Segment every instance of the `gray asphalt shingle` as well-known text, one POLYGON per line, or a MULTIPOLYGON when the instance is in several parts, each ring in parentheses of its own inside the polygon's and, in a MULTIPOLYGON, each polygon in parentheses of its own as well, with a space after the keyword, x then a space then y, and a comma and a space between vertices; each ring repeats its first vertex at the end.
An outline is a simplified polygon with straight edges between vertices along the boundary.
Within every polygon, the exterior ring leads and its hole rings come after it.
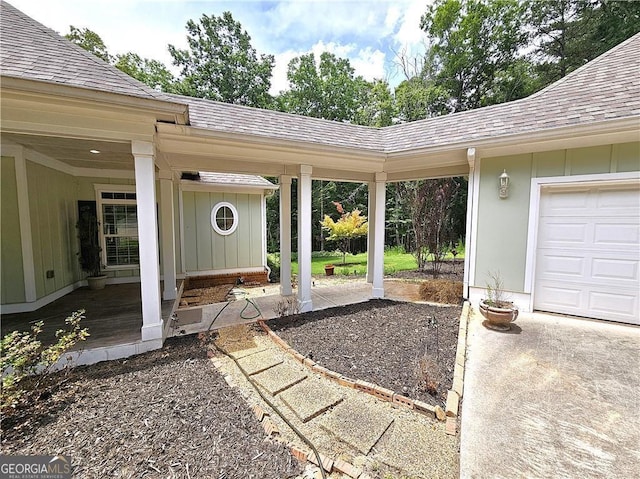
POLYGON ((34 20, 4 1, 0 5, 0 71, 2 76, 41 81, 151 99, 170 101, 166 95, 153 89, 124 73, 64 38, 57 33, 34 20))
POLYGON ((258 138, 298 142, 321 146, 340 147, 380 154, 451 145, 463 143, 472 146, 474 141, 632 117, 640 118, 640 33, 543 90, 523 100, 382 128, 373 128, 218 102, 158 92, 132 78, 65 39, 3 1, 0 5, 0 71, 3 76, 48 82, 188 105, 191 126, 221 133, 246 135, 258 138))

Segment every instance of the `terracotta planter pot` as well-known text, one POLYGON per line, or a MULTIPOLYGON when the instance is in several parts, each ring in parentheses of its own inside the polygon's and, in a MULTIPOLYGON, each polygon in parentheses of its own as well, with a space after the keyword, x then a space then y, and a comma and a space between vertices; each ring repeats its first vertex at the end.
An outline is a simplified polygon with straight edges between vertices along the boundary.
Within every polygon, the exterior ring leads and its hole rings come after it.
POLYGON ((89 289, 94 290, 100 290, 105 288, 106 284, 107 276, 105 275, 100 275, 102 276, 91 277, 87 277, 87 280, 89 289))
POLYGON ((334 266, 332 265, 325 265, 325 268, 324 266, 326 276, 330 276, 334 275, 334 266))
POLYGON ((510 323, 516 320, 519 312, 518 308, 512 303, 504 303, 499 306, 488 305, 484 299, 480 303, 479 308, 481 313, 486 319, 484 325, 490 329, 501 331, 507 331, 511 328, 510 323))

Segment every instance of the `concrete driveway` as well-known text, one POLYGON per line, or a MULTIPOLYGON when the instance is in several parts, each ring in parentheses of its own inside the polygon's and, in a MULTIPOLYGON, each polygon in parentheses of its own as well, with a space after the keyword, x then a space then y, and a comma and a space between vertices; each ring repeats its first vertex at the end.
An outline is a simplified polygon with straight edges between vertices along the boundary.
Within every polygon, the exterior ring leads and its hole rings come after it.
POLYGON ((461 478, 623 478, 638 477, 640 467, 640 328, 631 326, 552 315, 535 314, 520 316, 510 334, 491 331, 481 325, 483 319, 477 311, 470 321, 462 414, 461 439, 461 478))

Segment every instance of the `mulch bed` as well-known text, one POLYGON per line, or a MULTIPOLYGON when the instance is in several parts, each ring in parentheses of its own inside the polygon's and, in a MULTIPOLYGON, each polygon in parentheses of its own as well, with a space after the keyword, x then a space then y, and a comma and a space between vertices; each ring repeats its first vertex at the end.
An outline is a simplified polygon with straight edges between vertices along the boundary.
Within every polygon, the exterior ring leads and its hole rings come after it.
POLYGON ((458 259, 454 260, 446 260, 441 263, 439 272, 435 272, 432 267, 432 263, 429 263, 429 268, 422 270, 414 270, 400 271, 385 276, 387 277, 407 279, 445 279, 455 281, 463 281, 464 271, 464 259, 458 259))
POLYGON ((311 358, 322 366, 354 379, 361 379, 393 390, 398 393, 436 405, 443 405, 446 398, 446 392, 452 387, 461 307, 442 307, 423 304, 403 303, 384 300, 373 300, 368 302, 281 318, 269 321, 268 325, 297 351, 311 358))
POLYGON ((34 406, 2 419, 2 454, 20 455, 47 454, 70 455, 74 466, 74 477, 91 478, 117 477, 126 478, 289 478, 298 475, 303 470, 284 445, 266 437, 262 427, 237 390, 229 387, 206 356, 206 351, 194 337, 170 338, 163 349, 122 360, 77 368, 65 376, 63 372, 50 378, 66 381, 50 397, 39 400, 34 406))

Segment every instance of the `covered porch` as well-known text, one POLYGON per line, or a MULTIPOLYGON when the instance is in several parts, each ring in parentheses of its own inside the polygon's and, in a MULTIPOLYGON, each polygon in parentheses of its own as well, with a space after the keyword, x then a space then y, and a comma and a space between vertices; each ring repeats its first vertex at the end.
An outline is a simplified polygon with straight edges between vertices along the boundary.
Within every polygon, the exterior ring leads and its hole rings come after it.
MULTIPOLYGON (((45 344, 54 342, 56 330, 65 329, 65 320, 71 313, 80 309, 85 309, 85 319, 81 321, 81 327, 88 329, 90 334, 86 341, 79 344, 75 349, 87 349, 103 348, 142 341, 141 329, 143 324, 140 283, 126 283, 124 284, 113 284, 102 290, 91 290, 87 287, 79 288, 35 311, 2 315, 1 332, 3 336, 12 331, 27 331, 38 321, 45 322, 39 338, 45 344)), ((163 300, 161 304, 161 313, 164 324, 168 324, 177 304, 177 300, 163 300)))

